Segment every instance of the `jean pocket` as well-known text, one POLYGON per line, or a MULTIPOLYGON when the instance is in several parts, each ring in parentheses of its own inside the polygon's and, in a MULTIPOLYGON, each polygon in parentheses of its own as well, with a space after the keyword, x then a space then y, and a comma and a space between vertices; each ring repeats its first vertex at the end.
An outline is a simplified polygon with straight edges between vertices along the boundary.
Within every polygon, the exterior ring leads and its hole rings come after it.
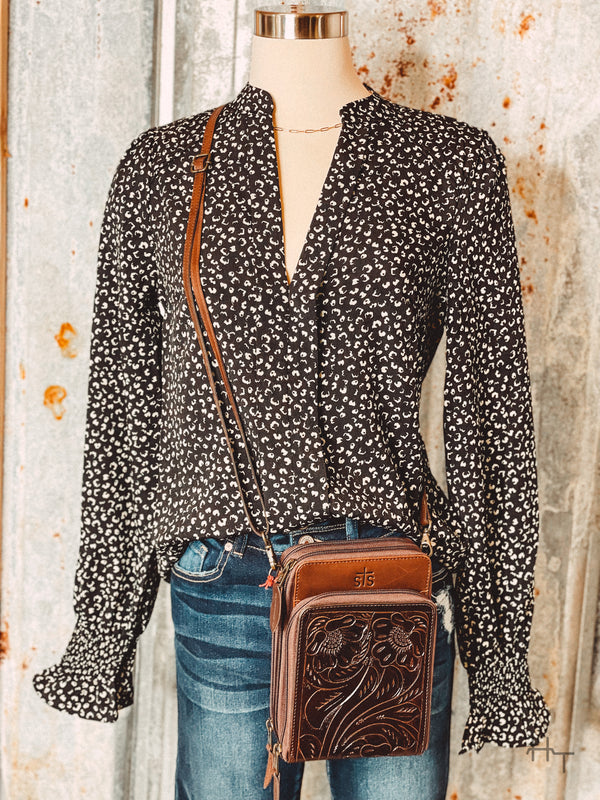
POLYGON ((217 579, 222 575, 233 548, 232 542, 210 538, 191 541, 182 555, 172 568, 173 573, 182 579, 194 582, 209 582, 217 579))

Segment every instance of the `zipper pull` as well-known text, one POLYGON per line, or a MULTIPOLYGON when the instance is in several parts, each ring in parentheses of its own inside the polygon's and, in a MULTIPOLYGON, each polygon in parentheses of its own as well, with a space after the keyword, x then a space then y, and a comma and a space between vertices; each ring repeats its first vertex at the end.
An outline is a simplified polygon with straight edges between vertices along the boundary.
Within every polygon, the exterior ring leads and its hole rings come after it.
POLYGON ((282 614, 282 602, 281 589, 278 581, 274 581, 273 590, 270 612, 270 626, 272 633, 275 633, 279 626, 282 614))
POLYGON ((273 592, 270 613, 270 627, 273 634, 277 630, 281 622, 283 607, 283 595, 285 583, 288 575, 296 560, 290 559, 281 568, 273 584, 273 592))
POLYGON ((275 582, 275 578, 270 571, 264 583, 260 584, 259 587, 267 589, 272 588, 275 582))

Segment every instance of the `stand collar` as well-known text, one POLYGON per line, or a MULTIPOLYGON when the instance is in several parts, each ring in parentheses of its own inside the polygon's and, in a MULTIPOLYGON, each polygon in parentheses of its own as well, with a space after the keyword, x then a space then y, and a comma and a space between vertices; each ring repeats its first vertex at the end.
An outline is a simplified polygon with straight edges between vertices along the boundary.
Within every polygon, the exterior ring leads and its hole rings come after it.
MULTIPOLYGON (((274 101, 271 93, 265 89, 246 82, 231 103, 233 116, 240 119, 249 117, 266 116, 271 119, 274 108, 274 101)), ((368 84, 363 82, 363 86, 372 94, 345 103, 339 110, 339 116, 342 121, 348 123, 361 120, 371 114, 381 113, 385 99, 368 84)))

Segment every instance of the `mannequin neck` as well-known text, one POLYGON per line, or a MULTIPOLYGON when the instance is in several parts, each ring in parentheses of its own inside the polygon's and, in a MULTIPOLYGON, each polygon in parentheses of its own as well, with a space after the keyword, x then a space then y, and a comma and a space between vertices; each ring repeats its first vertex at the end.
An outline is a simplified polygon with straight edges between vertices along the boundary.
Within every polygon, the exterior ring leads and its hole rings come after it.
POLYGON ((349 39, 345 37, 326 39, 277 39, 253 35, 248 83, 266 90, 272 95, 275 107, 274 114, 275 124, 293 127, 317 127, 337 123, 339 119, 337 113, 344 104, 369 94, 356 72, 353 65, 349 39))

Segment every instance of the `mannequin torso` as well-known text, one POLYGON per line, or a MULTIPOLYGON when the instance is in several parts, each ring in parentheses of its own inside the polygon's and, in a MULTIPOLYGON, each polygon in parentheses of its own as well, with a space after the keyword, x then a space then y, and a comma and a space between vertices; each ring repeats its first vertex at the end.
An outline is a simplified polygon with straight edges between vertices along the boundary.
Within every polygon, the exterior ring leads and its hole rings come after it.
MULTIPOLYGON (((272 95, 274 103, 274 126, 300 129, 333 126, 341 121, 338 111, 344 104, 369 94, 354 69, 348 37, 307 40, 274 39, 254 35, 248 83, 267 90, 272 95)), ((285 131, 274 131, 278 165, 286 271, 288 282, 292 282, 325 180, 335 152, 341 128, 337 127, 309 134, 285 131)))

